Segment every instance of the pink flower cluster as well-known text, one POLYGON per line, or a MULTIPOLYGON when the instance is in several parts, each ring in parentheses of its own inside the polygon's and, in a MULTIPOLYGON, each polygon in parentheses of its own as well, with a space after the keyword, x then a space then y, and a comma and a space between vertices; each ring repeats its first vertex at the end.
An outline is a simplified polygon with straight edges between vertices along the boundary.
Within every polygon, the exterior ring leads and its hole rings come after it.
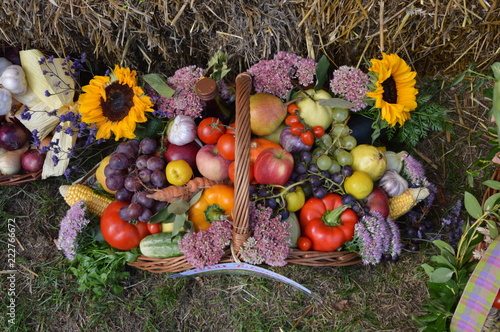
POLYGON ((277 53, 272 60, 262 60, 252 66, 247 70, 253 77, 253 85, 257 93, 268 93, 283 99, 285 99, 290 90, 293 88, 293 80, 297 80, 300 85, 307 86, 313 83, 316 69, 316 63, 314 59, 306 58, 282 51, 277 53))
POLYGON ((57 248, 63 251, 66 257, 71 261, 76 257, 76 251, 78 247, 77 239, 79 234, 90 222, 89 220, 85 218, 85 208, 84 201, 80 200, 67 210, 65 217, 61 220, 59 234, 57 244, 57 248))
POLYGON ((179 249, 185 256, 187 261, 196 268, 202 269, 207 266, 211 266, 217 264, 225 253, 224 249, 229 246, 232 237, 231 228, 231 221, 227 220, 214 221, 208 229, 203 231, 194 232, 189 230, 179 242, 179 249))
POLYGON ((289 229, 292 224, 282 221, 280 215, 271 218, 273 210, 269 207, 265 207, 261 205, 256 206, 252 201, 250 204, 250 226, 253 236, 248 239, 244 244, 240 252, 242 258, 245 262, 256 265, 265 263, 271 266, 282 266, 286 265, 286 259, 290 252, 290 238, 291 234, 289 229))
POLYGON ((355 238, 359 246, 359 254, 362 258, 364 264, 379 264, 384 254, 389 254, 394 258, 398 256, 401 252, 401 242, 399 229, 398 227, 391 218, 384 218, 379 212, 374 212, 371 214, 364 215, 355 227, 355 238))
POLYGON ((369 90, 368 85, 370 81, 369 76, 359 69, 349 66, 342 66, 333 72, 333 77, 330 82, 330 87, 333 93, 339 95, 355 105, 351 110, 351 111, 355 112, 365 108, 368 104, 361 99, 366 98, 366 94, 369 90))
POLYGON ((193 65, 178 69, 173 76, 168 78, 167 81, 168 85, 176 91, 174 95, 170 98, 163 97, 159 95, 154 91, 148 90, 148 94, 155 99, 155 106, 156 110, 154 114, 163 117, 170 118, 181 114, 196 118, 200 116, 205 104, 197 95, 194 89, 196 82, 203 77, 205 72, 202 68, 193 65))

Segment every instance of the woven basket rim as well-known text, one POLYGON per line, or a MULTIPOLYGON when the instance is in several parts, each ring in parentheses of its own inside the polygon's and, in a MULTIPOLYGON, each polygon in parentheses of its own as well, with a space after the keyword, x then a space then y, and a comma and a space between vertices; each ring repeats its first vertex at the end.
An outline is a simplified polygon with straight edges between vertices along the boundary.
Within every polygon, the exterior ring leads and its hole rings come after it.
POLYGON ((0 178, 0 185, 18 185, 41 179, 42 169, 38 171, 29 173, 12 175, 1 175, 0 178))

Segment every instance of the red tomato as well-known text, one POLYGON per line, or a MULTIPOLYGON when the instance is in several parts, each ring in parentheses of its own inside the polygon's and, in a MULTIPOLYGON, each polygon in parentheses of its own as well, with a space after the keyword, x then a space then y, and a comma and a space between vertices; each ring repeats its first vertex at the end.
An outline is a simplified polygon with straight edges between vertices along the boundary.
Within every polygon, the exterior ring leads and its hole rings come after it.
POLYGON ((499 290, 493 303, 493 307, 494 307, 499 310, 500 310, 500 290, 499 290))
POLYGON ((226 128, 226 133, 230 133, 235 134, 236 123, 234 122, 232 123, 227 127, 226 128))
POLYGON ((130 223, 120 218, 119 211, 122 206, 128 205, 128 203, 122 203, 114 200, 106 209, 101 217, 100 224, 101 231, 105 241, 111 246, 120 250, 128 250, 139 247, 140 241, 146 236, 150 234, 147 227, 147 223, 145 222, 138 221, 136 225, 130 223))
POLYGON ((227 134, 222 135, 217 142, 217 149, 222 157, 223 157, 228 160, 234 160, 235 158, 235 138, 234 134, 229 134, 225 133, 227 134))
POLYGON ((226 128, 217 117, 207 117, 200 122, 197 128, 197 132, 198 136, 203 143, 208 144, 216 144, 218 140, 222 135, 226 133, 226 128))
POLYGON ((289 114, 295 114, 299 112, 300 110, 300 108, 295 103, 291 103, 293 104, 288 105, 287 110, 289 114))
POLYGON ((162 227, 161 223, 157 222, 159 223, 148 223, 147 225, 148 231, 152 234, 156 234, 161 232, 162 231, 162 227))
POLYGON ((286 125, 291 126, 298 123, 301 123, 300 118, 296 115, 290 115, 286 117, 285 122, 286 125))
POLYGON ((299 136, 304 132, 305 128, 305 127, 302 123, 299 123, 292 125, 290 129, 291 133, 297 136, 299 136))
POLYGON ((306 145, 311 146, 314 144, 314 135, 312 131, 309 130, 300 134, 301 141, 306 145))
MULTIPOLYGON (((230 165, 228 170, 228 174, 230 179, 234 184, 235 181, 235 171, 234 173, 235 167, 235 161, 233 161, 230 165)), ((250 164, 249 172, 250 172, 249 180, 251 183, 254 179, 254 165, 252 164, 250 164)))
POLYGON ((307 237, 299 237, 297 244, 299 249, 303 251, 307 251, 311 249, 312 243, 312 241, 307 237))
POLYGON ((322 126, 315 126, 311 128, 314 134, 314 136, 318 138, 323 136, 325 133, 325 131, 322 126))

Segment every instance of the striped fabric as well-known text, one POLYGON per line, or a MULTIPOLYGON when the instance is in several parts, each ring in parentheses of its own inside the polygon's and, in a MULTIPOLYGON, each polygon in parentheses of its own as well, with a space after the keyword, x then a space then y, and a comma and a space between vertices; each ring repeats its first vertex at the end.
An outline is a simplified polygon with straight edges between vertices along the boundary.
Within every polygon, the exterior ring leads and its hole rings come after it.
POLYGON ((468 282, 452 319, 450 331, 460 331, 471 332, 476 331, 480 332, 492 307, 493 302, 500 287, 500 237, 497 237, 489 246, 486 252, 482 258, 478 263, 468 282))

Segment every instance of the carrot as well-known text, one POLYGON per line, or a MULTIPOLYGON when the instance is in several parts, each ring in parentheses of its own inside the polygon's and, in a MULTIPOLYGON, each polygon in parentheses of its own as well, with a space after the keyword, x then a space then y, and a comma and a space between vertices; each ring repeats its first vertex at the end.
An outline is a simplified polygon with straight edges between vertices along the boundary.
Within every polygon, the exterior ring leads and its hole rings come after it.
POLYGON ((170 203, 176 200, 181 199, 187 200, 195 193, 199 190, 210 187, 217 184, 225 184, 227 181, 216 181, 210 180, 204 177, 195 177, 182 186, 169 186, 154 192, 154 193, 147 195, 148 198, 154 199, 158 201, 164 201, 170 203))

